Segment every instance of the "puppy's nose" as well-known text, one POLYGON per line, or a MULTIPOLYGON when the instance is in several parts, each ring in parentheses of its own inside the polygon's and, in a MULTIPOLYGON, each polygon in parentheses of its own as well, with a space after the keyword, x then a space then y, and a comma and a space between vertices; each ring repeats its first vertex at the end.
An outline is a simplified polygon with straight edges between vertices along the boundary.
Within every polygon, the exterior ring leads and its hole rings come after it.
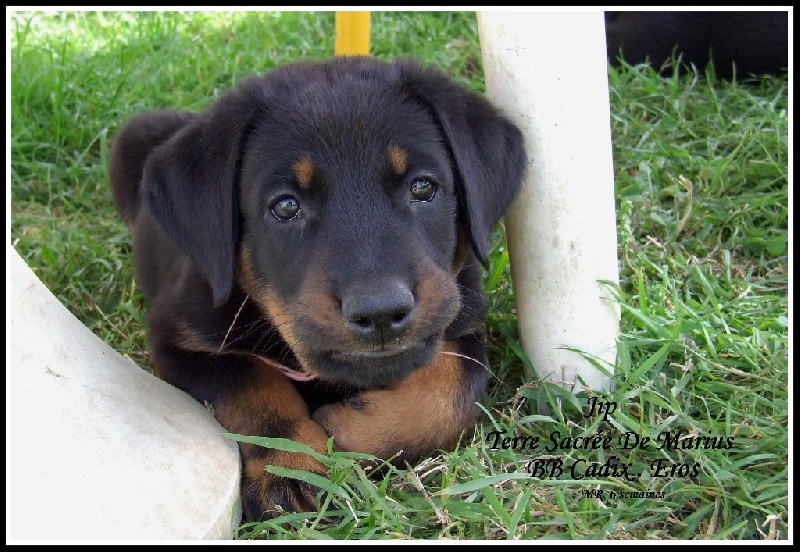
POLYGON ((351 332, 369 345, 385 345, 391 340, 401 336, 410 325, 415 304, 413 293, 405 283, 395 279, 386 281, 376 281, 361 285, 352 286, 342 297, 342 313, 345 324, 351 332))

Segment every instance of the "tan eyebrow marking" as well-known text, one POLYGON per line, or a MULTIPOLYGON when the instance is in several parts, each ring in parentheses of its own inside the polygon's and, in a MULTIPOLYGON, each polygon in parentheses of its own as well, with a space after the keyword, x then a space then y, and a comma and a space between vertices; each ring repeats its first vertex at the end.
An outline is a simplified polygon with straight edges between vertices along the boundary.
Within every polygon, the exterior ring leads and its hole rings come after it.
POLYGON ((296 179, 301 188, 308 189, 312 182, 314 174, 314 167, 310 159, 304 156, 299 159, 294 163, 293 168, 296 179))
POLYGON ((389 156, 392 168, 399 177, 405 174, 408 169, 408 154, 406 150, 399 146, 395 145, 390 148, 389 156))

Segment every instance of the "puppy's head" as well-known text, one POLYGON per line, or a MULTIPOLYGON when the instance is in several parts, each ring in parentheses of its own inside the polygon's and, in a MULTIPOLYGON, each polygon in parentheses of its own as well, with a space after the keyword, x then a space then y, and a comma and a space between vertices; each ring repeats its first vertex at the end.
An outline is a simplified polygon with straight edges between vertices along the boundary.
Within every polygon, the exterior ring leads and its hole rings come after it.
POLYGON ((455 280, 470 250, 486 263, 491 229, 505 210, 519 186, 525 162, 520 132, 480 97, 460 87, 437 72, 406 61, 390 64, 367 58, 337 58, 329 62, 297 64, 276 70, 266 77, 244 82, 154 151, 146 163, 143 180, 144 197, 158 222, 194 261, 211 286, 215 307, 225 303, 236 284, 261 306, 305 370, 324 379, 368 387, 388 383, 429 361, 437 351, 445 330, 462 312, 462 292, 455 280))

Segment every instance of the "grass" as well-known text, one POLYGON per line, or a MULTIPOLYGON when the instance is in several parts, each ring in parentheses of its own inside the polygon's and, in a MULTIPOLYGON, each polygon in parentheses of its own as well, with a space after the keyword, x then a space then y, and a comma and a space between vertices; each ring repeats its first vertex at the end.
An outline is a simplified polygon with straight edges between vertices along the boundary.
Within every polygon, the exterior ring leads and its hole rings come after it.
MULTIPOLYGON (((784 539, 789 536, 788 507, 789 340, 788 335, 788 81, 786 77, 731 84, 691 72, 662 79, 646 66, 609 69, 621 281, 615 292, 623 312, 614 393, 575 396, 548 383, 525 380, 507 261, 500 229, 492 251, 494 271, 486 278, 492 309, 488 322, 490 357, 495 376, 476 435, 457 448, 409 467, 371 476, 352 454, 336 453, 322 459, 332 469, 319 513, 290 514, 271 522, 242 525, 239 538, 558 539, 784 539), (562 438, 600 434, 652 439, 651 446, 614 451, 556 450, 551 455, 568 465, 604 464, 612 454, 634 477, 600 474, 576 481, 568 471, 557 477, 530 477, 528 461, 542 457, 554 431, 562 438), (538 451, 493 449, 493 432, 541 438, 538 451), (584 416, 591 398, 620 403, 608 422, 584 416), (685 447, 695 437, 732 438, 727 449, 685 447), (681 439, 665 448, 657 447, 666 432, 681 439), (658 498, 626 497, 623 492, 659 492, 658 498)), ((333 13, 16 13, 11 20, 11 242, 46 285, 95 333, 142 366, 148 366, 142 301, 132 276, 129 237, 113 210, 106 174, 109 139, 130 115, 153 108, 203 109, 211 97, 244 77, 293 60, 327 57, 333 50, 333 13)), ((373 52, 383 59, 409 54, 432 63, 479 92, 484 89, 474 13, 383 12, 373 14, 373 52)), ((267 440, 275 448, 295 445, 267 440)))

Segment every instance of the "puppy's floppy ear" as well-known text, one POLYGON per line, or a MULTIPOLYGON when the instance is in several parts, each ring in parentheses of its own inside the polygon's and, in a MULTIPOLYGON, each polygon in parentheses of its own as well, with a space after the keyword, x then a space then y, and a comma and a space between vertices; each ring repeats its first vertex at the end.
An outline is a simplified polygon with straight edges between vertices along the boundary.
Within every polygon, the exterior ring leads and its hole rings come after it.
POLYGON ((142 181, 142 198, 147 202, 154 217, 166 232, 189 256, 210 284, 215 307, 224 303, 233 289, 236 246, 239 238, 238 185, 241 159, 249 131, 258 108, 261 88, 254 78, 236 89, 221 96, 212 106, 151 153, 145 164, 142 181))
POLYGON ((455 163, 456 182, 459 205, 459 215, 466 224, 475 254, 483 264, 487 265, 490 233, 511 202, 520 187, 526 164, 526 158, 522 134, 514 125, 485 99, 461 86, 435 70, 421 67, 409 60, 400 63, 404 90, 430 110, 441 126, 455 163))

